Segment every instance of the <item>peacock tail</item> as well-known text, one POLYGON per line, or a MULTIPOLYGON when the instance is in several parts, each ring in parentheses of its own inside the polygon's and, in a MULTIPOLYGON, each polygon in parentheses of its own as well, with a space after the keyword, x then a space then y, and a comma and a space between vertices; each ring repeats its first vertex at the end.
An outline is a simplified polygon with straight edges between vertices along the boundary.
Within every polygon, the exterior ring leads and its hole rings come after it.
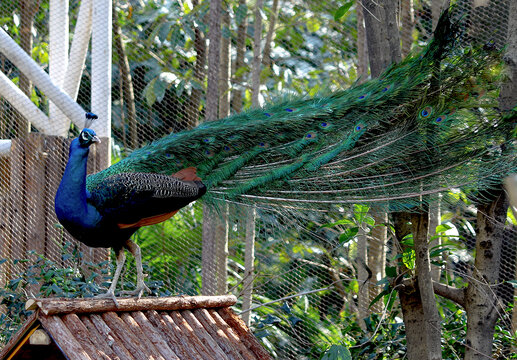
POLYGON ((462 48, 456 43, 460 33, 447 12, 441 18, 433 39, 426 48, 387 69, 380 77, 328 95, 292 98, 201 125, 193 129, 169 135, 133 152, 129 156, 105 170, 88 177, 86 186, 91 190, 110 175, 135 172, 171 174, 192 165, 209 190, 203 200, 209 204, 222 200, 243 203, 253 203, 269 207, 324 207, 334 204, 363 203, 395 209, 407 209, 432 199, 434 194, 454 188, 462 188, 468 192, 478 192, 500 183, 502 177, 515 169, 517 164, 510 151, 502 151, 502 145, 509 148, 508 136, 517 117, 512 113, 503 117, 497 107, 498 87, 505 77, 500 52, 488 46, 462 48))

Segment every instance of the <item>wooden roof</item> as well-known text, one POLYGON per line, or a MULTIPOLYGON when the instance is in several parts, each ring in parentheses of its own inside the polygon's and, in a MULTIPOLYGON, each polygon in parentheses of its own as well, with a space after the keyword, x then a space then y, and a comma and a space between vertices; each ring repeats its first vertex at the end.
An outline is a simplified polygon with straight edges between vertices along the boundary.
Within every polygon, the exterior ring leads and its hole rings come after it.
POLYGON ((18 351, 24 347, 30 336, 38 327, 42 327, 50 336, 66 358, 73 360, 105 359, 136 360, 161 359, 231 360, 266 359, 271 358, 243 322, 229 307, 236 303, 235 296, 195 296, 191 297, 130 298, 118 300, 118 308, 111 299, 32 299, 26 304, 26 308, 36 310, 23 327, 0 352, 0 359, 9 359, 18 351))

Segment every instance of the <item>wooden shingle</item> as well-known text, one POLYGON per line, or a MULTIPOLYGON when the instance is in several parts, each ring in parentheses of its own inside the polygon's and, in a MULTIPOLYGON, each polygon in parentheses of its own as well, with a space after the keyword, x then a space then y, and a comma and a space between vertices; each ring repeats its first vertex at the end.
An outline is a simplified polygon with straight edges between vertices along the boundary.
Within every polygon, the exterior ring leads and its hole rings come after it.
POLYGON ((55 359, 66 358, 72 360, 117 359, 124 360, 143 359, 165 360, 174 359, 211 359, 246 360, 271 358, 243 322, 229 307, 237 303, 234 296, 196 296, 192 297, 131 298, 118 300, 118 307, 111 299, 33 299, 26 304, 27 308, 36 311, 0 353, 0 359, 20 359, 37 354, 39 359, 55 359), (50 337, 50 345, 31 345, 29 340, 36 329, 43 329, 50 337), (45 353, 49 353, 48 358, 41 355, 45 353))

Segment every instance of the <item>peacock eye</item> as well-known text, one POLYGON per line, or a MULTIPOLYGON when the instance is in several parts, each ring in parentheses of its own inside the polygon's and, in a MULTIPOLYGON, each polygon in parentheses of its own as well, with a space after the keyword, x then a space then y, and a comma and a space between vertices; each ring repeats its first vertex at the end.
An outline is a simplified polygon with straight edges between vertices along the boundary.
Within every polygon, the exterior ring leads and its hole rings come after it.
POLYGON ((81 139, 84 141, 88 141, 89 139, 89 137, 87 133, 86 132, 82 132, 81 135, 81 139))

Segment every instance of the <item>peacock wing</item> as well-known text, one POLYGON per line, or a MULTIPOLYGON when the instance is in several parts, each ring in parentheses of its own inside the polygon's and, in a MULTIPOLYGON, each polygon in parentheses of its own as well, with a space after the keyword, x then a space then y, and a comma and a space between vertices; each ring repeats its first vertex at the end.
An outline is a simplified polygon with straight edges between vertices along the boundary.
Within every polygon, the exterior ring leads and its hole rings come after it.
POLYGON ((165 220, 173 215, 181 208, 201 197, 207 191, 205 186, 200 180, 186 181, 174 176, 154 173, 122 173, 113 175, 106 178, 90 190, 91 195, 89 202, 96 207, 105 220, 118 224, 120 228, 137 227, 158 223, 165 220))

